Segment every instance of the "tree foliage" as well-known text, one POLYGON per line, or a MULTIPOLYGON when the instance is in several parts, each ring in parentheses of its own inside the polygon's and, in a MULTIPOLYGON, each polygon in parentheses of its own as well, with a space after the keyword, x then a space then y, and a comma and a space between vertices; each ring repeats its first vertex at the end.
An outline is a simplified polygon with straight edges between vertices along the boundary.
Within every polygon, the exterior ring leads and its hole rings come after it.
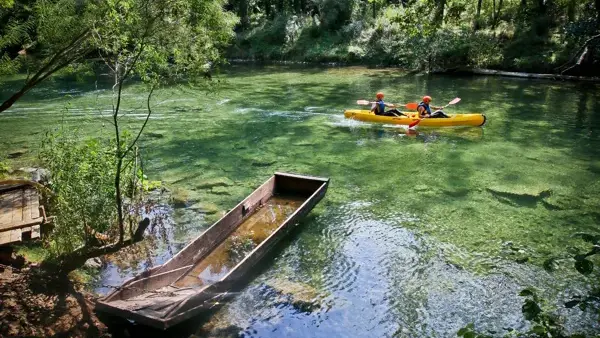
POLYGON ((219 61, 221 57, 219 51, 232 37, 232 28, 238 20, 234 15, 223 10, 224 2, 220 0, 168 1, 118 0, 84 1, 58 0, 17 0, 13 10, 0 10, 0 15, 6 24, 0 25, 0 72, 5 73, 26 70, 29 75, 22 87, 4 101, 0 108, 0 112, 5 111, 28 91, 53 74, 69 65, 92 62, 94 58, 102 57, 114 64, 118 63, 119 67, 132 60, 132 55, 141 51, 136 62, 136 69, 130 70, 131 74, 145 78, 153 76, 162 80, 186 77, 192 79, 206 68, 206 63, 219 61))
MULTIPOLYGON (((115 139, 87 138, 80 134, 61 127, 47 134, 40 152, 41 163, 53 174, 49 185, 53 193, 50 197, 50 212, 55 216, 54 227, 49 243, 49 253, 52 260, 75 251, 81 247, 99 247, 118 237, 117 209, 115 207, 115 188, 114 181, 116 173, 115 152, 117 146, 115 139)), ((143 200, 140 181, 143 174, 139 165, 139 159, 132 153, 128 153, 126 165, 121 168, 121 184, 126 187, 127 202, 123 206, 128 215, 126 221, 131 237, 143 214, 143 200)))
MULTIPOLYGON (((152 93, 157 86, 184 80, 196 81, 211 65, 221 60, 220 50, 231 37, 236 18, 222 9, 223 3, 218 0, 176 0, 167 2, 160 0, 108 0, 101 3, 85 3, 78 9, 58 8, 51 6, 42 12, 54 15, 69 15, 69 10, 102 13, 103 21, 91 20, 81 35, 81 47, 99 56, 114 78, 111 121, 114 135, 108 139, 86 139, 82 145, 72 136, 63 132, 49 137, 42 153, 42 160, 51 171, 53 186, 56 192, 52 205, 57 217, 57 231, 53 232, 50 239, 52 256, 41 265, 48 271, 57 270, 62 275, 80 266, 89 258, 112 253, 142 240, 144 232, 151 222, 148 218, 141 219, 144 213, 148 213, 147 202, 140 195, 137 143, 152 114, 152 93), (122 102, 125 83, 135 78, 140 79, 149 85, 146 118, 136 131, 131 133, 121 129, 120 120, 125 113, 122 102)), ((63 23, 49 24, 45 30, 59 32, 69 26, 72 16, 63 23)), ((39 44, 55 44, 50 38, 38 38, 39 44)))
MULTIPOLYGON (((299 11, 292 0, 284 1, 283 8, 276 17, 263 14, 270 11, 270 2, 249 0, 247 24, 239 28, 238 38, 230 53, 233 57, 264 59, 285 59, 329 62, 333 61, 400 65, 409 68, 432 70, 445 70, 463 67, 473 67, 551 73, 564 72, 571 75, 600 75, 600 38, 589 43, 586 50, 580 49, 587 40, 600 33, 600 1, 555 0, 551 1, 493 0, 343 0, 330 3, 325 0, 308 1, 299 11), (280 21, 297 22, 296 31, 286 33, 295 37, 293 45, 262 38, 280 21)), ((234 7, 238 0, 229 0, 234 7)))

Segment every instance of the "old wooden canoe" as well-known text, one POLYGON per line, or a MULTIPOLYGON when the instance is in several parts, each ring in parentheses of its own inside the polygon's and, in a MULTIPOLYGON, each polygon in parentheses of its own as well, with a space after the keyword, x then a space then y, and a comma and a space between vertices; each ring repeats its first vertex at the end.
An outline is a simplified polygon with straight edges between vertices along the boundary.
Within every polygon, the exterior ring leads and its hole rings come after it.
POLYGON ((120 287, 96 303, 97 310, 129 319, 142 324, 164 329, 190 318, 212 307, 224 298, 233 287, 242 284, 250 269, 305 215, 324 197, 330 179, 284 173, 276 173, 262 185, 212 226, 164 264, 155 267, 127 281, 120 287))

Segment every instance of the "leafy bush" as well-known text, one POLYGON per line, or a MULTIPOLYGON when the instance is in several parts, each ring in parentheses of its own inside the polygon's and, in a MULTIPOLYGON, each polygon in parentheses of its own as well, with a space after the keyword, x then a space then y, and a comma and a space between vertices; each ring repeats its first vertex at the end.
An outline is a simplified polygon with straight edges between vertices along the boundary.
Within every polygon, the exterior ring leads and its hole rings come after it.
MULTIPOLYGON (((40 156, 43 166, 51 172, 50 188, 54 193, 50 200, 49 212, 55 216, 54 229, 49 239, 49 253, 53 258, 71 252, 84 245, 98 246, 102 242, 108 242, 118 237, 117 209, 115 205, 116 192, 115 187, 116 163, 115 153, 117 145, 114 139, 106 140, 95 138, 82 139, 78 134, 61 128, 55 132, 48 134, 42 145, 40 156)), ((137 184, 140 172, 137 166, 137 160, 132 153, 125 160, 121 175, 121 181, 127 200, 125 207, 128 223, 133 229, 141 218, 141 202, 137 184)), ((124 133, 123 137, 128 138, 128 134, 124 133)))

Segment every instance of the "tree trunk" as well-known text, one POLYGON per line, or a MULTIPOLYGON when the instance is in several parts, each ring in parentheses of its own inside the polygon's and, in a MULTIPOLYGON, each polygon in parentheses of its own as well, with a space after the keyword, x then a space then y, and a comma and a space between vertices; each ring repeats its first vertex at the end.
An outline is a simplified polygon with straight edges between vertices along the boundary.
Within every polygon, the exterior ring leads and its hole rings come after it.
POLYGON ((32 87, 24 87, 18 92, 14 94, 0 105, 0 112, 2 112, 8 109, 18 100, 32 87))
POLYGON ((478 30, 480 28, 479 23, 480 25, 480 16, 482 4, 483 0, 478 0, 476 15, 474 23, 474 30, 478 30))
POLYGON ((568 4, 567 5, 567 15, 568 21, 573 22, 575 19, 575 13, 576 5, 575 0, 569 0, 568 4))
POLYGON ((278 0, 276 4, 277 10, 277 15, 281 15, 284 14, 285 8, 285 1, 283 0, 278 0))
POLYGON ((597 28, 599 28, 600 30, 600 0, 595 0, 595 4, 597 15, 597 28))
POLYGON ((89 35, 90 35, 91 29, 86 29, 79 35, 72 40, 66 47, 55 53, 53 57, 26 82, 21 89, 0 105, 0 113, 1 113, 8 109, 27 92, 41 82, 53 74, 69 65, 81 56, 85 55, 85 51, 77 50, 89 35))
POLYGON ((271 4, 270 0, 265 0, 264 4, 265 8, 265 14, 267 19, 270 19, 271 17, 271 4))
MULTIPOLYGON (((497 12, 494 14, 494 18, 492 26, 492 28, 495 28, 499 20, 503 3, 503 0, 499 0, 497 12)), ((494 1, 495 3, 495 0, 494 1)))
POLYGON ((300 6, 300 14, 304 14, 306 10, 306 0, 299 0, 300 6))
POLYGON ((376 19, 376 4, 374 0, 372 3, 372 5, 373 19, 376 19))
POLYGON ((50 261, 43 261, 39 267, 47 273, 60 277, 66 276, 70 272, 83 266, 88 259, 98 257, 117 252, 123 248, 139 242, 143 239, 143 235, 150 222, 150 221, 147 217, 139 223, 135 233, 131 238, 124 241, 100 247, 91 247, 84 246, 70 253, 59 256, 57 259, 50 261))
POLYGON ((442 25, 444 16, 444 11, 446 3, 446 0, 437 0, 437 5, 435 10, 434 19, 434 25, 438 26, 442 25))
POLYGON ((239 5, 239 9, 240 23, 242 30, 246 30, 247 29, 249 25, 248 8, 248 1, 246 0, 239 0, 238 5, 239 5))

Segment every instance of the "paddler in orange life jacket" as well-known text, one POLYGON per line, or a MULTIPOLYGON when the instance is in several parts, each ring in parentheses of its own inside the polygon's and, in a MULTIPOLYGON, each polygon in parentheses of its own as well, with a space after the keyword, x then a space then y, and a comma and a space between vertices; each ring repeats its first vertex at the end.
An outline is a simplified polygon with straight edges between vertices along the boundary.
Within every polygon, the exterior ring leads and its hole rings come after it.
POLYGON ((386 107, 395 108, 395 105, 391 104, 387 104, 383 101, 384 95, 383 93, 379 92, 376 95, 376 100, 375 104, 371 110, 371 111, 375 113, 375 115, 388 116, 405 116, 405 114, 401 113, 398 109, 393 109, 386 111, 385 110, 386 107))
POLYGON ((424 96, 421 103, 418 105, 417 110, 418 111, 421 118, 448 118, 448 116, 442 111, 443 107, 430 106, 430 101, 431 103, 432 99, 430 96, 424 96), (437 109, 435 112, 431 113, 431 108, 436 109, 437 109))

